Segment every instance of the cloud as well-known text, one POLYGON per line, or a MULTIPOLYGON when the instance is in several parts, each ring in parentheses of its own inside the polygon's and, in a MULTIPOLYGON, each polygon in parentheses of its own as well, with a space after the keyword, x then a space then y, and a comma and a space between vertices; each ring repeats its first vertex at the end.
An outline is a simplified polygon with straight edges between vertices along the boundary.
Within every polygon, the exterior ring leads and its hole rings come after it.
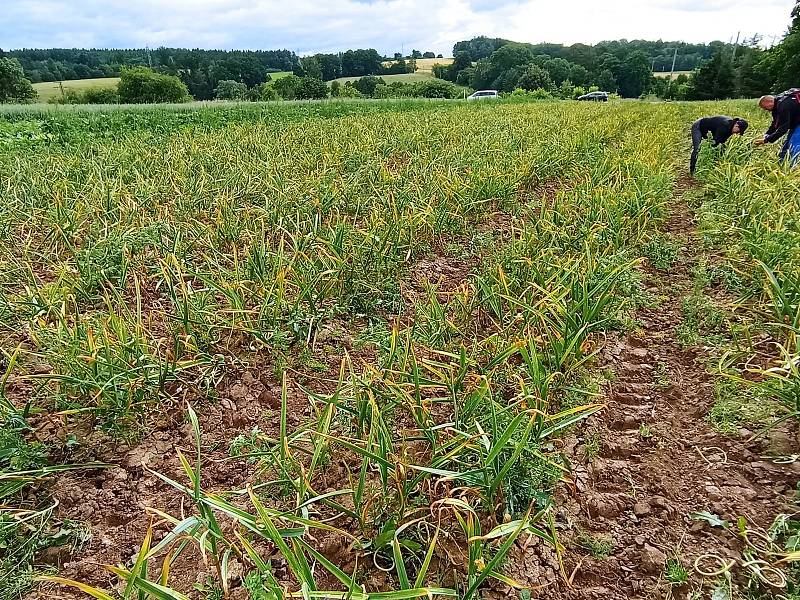
POLYGON ((678 39, 695 42, 733 39, 740 30, 745 38, 757 33, 770 37, 785 32, 794 0, 606 0, 602 3, 592 0, 414 0, 180 0, 1 0, 0 23, 4 47, 120 47, 167 46, 252 49, 288 48, 303 53, 340 50, 358 47, 374 47, 386 54, 414 48, 450 54, 453 42, 482 34, 529 42, 592 43, 612 39, 678 39))

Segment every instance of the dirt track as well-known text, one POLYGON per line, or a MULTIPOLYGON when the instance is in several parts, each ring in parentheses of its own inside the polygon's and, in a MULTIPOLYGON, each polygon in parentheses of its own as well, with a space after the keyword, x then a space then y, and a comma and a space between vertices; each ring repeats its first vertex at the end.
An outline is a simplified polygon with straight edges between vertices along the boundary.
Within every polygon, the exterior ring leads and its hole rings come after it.
POLYGON ((646 268, 646 286, 664 296, 658 308, 641 309, 637 316, 642 326, 639 332, 607 341, 602 360, 616 374, 607 391, 607 409, 592 418, 578 437, 570 442, 568 452, 574 466, 574 487, 563 487, 560 502, 574 529, 612 538, 614 547, 607 559, 571 556, 567 570, 575 570, 572 591, 559 583, 560 593, 543 593, 541 598, 688 598, 702 586, 708 598, 716 581, 693 572, 694 561, 706 552, 740 562, 742 545, 734 523, 742 516, 756 526, 767 528, 781 511, 791 513, 800 464, 777 465, 766 457, 788 453, 782 442, 796 440, 796 426, 779 430, 766 440, 748 441, 749 431, 734 437, 720 436, 705 419, 714 401, 714 379, 705 366, 710 356, 704 349, 683 349, 676 339, 676 326, 682 321, 681 300, 692 292, 692 268, 698 262, 700 245, 693 216, 682 194, 694 186, 690 181, 681 182, 665 230, 678 239, 683 249, 676 264, 665 274, 646 268), (664 578, 665 560, 678 558, 690 573, 688 584, 672 587, 664 578), (706 510, 734 524, 731 531, 709 525, 706 521, 690 519, 689 515, 706 510), (587 444, 599 439, 597 458, 587 462, 587 444))

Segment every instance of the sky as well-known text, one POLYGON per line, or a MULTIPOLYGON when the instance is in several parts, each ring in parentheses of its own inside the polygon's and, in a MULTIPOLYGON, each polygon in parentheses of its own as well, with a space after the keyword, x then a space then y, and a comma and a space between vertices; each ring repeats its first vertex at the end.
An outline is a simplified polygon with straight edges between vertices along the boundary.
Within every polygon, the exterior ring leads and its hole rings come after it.
POLYGON ((290 49, 302 54, 339 51, 351 48, 375 48, 384 55, 415 49, 451 55, 454 42, 483 34, 522 42, 591 43, 614 39, 684 40, 689 42, 732 41, 740 31, 743 37, 761 34, 768 45, 787 30, 794 0, 355 0, 0 0, 0 45, 3 49, 66 47, 136 48, 165 46, 228 49, 290 49))

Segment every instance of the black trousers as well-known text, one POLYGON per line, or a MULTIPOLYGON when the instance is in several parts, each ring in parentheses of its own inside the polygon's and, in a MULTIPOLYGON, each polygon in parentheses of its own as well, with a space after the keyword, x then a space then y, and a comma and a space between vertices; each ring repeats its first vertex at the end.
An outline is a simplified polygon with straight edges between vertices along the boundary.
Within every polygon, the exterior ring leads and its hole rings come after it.
POLYGON ((691 133, 693 150, 692 151, 690 162, 690 173, 693 174, 695 173, 697 161, 703 138, 700 128, 700 124, 697 120, 692 126, 691 133))

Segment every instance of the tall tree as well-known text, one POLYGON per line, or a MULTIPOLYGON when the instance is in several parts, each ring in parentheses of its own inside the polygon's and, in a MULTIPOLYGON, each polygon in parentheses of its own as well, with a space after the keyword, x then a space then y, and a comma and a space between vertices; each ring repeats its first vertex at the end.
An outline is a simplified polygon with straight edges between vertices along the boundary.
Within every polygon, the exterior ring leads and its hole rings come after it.
POLYGON ((338 78, 342 76, 342 69, 341 58, 336 54, 317 54, 314 57, 320 65, 322 72, 322 77, 323 81, 330 81, 338 78))
POLYGON ((713 100, 733 97, 735 90, 735 81, 733 68, 730 55, 726 52, 720 51, 714 55, 712 59, 704 65, 693 75, 688 92, 688 99, 695 100, 713 100))
POLYGON ((380 73, 382 68, 382 62, 381 57, 375 49, 359 49, 357 50, 349 50, 342 54, 341 58, 342 70, 342 75, 346 77, 358 77, 380 73))
POLYGON ((568 79, 574 84, 578 86, 583 86, 589 79, 589 71, 583 66, 579 64, 572 64, 569 75, 568 79))
POLYGON ((603 91, 614 93, 616 93, 618 89, 618 84, 614 74, 610 69, 603 69, 600 73, 597 79, 597 86, 603 91))
POLYGON ((550 91, 554 88, 553 82, 547 70, 535 64, 530 64, 521 75, 517 84, 520 88, 531 91, 538 89, 542 89, 550 91))
POLYGON ((797 0, 792 12, 792 24, 788 34, 774 50, 775 84, 776 89, 783 89, 800 86, 800 0, 797 0))
POLYGON ((13 102, 29 102, 36 99, 37 95, 30 82, 25 76, 21 65, 16 59, 6 58, 0 58, 0 103, 13 102))
POLYGON ((300 60, 305 76, 323 81, 323 71, 319 61, 315 56, 301 58, 300 60))
POLYGON ((524 44, 510 43, 493 52, 485 64, 485 69, 480 67, 476 72, 476 77, 480 77, 477 87, 493 87, 497 89, 508 85, 512 78, 504 74, 508 71, 516 70, 533 61, 533 54, 530 47, 524 44))
POLYGON ((545 62, 543 66, 544 68, 549 74, 556 86, 560 86, 565 81, 570 78, 571 70, 573 66, 570 62, 562 58, 554 58, 545 62))
POLYGON ((619 91, 622 96, 634 98, 639 97, 644 93, 647 88, 651 75, 651 65, 644 53, 640 51, 635 51, 626 57, 622 64, 621 74, 619 78, 619 91))

